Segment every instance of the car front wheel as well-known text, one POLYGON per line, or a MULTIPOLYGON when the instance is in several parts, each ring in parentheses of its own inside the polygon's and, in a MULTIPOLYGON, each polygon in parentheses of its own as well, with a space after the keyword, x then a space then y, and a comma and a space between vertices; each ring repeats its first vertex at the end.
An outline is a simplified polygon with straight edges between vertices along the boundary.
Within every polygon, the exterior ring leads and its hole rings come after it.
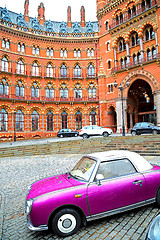
POLYGON ((104 132, 103 135, 103 137, 108 137, 109 136, 108 132, 104 132))
POLYGON ((132 131, 132 136, 135 136, 136 135, 136 131, 132 131))
POLYGON ((156 135, 157 134, 157 130, 153 130, 153 135, 156 135))
POLYGON ((79 134, 75 134, 75 137, 79 136, 77 135, 79 134))
POLYGON ((74 234, 78 231, 81 224, 81 219, 79 214, 76 210, 67 208, 65 209, 63 209, 56 213, 52 221, 52 229, 55 233, 56 234, 61 237, 66 237, 74 234))
POLYGON ((89 136, 87 134, 83 134, 83 139, 87 139, 89 136))

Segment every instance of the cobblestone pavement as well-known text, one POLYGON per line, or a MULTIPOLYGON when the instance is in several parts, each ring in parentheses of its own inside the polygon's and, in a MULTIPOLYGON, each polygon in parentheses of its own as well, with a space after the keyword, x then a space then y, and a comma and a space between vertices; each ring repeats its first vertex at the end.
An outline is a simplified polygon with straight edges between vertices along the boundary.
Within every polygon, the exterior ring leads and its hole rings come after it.
MULTIPOLYGON (((80 155, 50 155, 46 156, 22 157, 0 158, 0 240, 34 240, 32 239, 42 240, 61 239, 48 231, 40 232, 32 232, 27 229, 26 224, 26 217, 24 213, 24 205, 27 188, 30 184, 42 178, 62 173, 70 170, 80 157, 80 155)), ((145 239, 146 232, 149 224, 159 211, 158 207, 154 204, 124 213, 94 221, 87 224, 87 227, 82 227, 78 233, 65 239, 87 239, 91 240, 98 239, 104 239, 108 240, 112 239, 117 240, 124 239, 128 240, 145 239)), ((158 157, 148 157, 147 159, 151 162, 160 164, 160 156, 158 157)))

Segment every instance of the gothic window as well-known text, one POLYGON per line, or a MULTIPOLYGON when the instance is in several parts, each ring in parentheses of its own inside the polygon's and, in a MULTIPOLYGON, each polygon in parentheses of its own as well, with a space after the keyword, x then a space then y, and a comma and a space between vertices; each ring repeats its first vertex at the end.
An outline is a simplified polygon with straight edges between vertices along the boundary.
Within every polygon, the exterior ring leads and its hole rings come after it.
POLYGON ((144 34, 144 38, 147 42, 149 40, 154 39, 155 35, 154 30, 153 32, 153 27, 151 26, 147 26, 145 29, 144 34))
POLYGON ((157 55, 155 47, 153 47, 152 50, 152 55, 153 59, 155 59, 157 55))
POLYGON ((62 78, 66 78, 67 76, 67 68, 65 64, 63 64, 60 69, 60 74, 62 78))
POLYGON ((34 82, 31 89, 31 94, 32 98, 39 98, 39 88, 36 82, 34 82))
POLYGON ((122 38, 120 38, 117 44, 118 44, 118 50, 120 51, 124 51, 126 48, 125 40, 122 38))
POLYGON ((68 124, 68 113, 67 115, 66 111, 63 111, 61 115, 61 128, 63 129, 67 128, 68 124))
POLYGON ((46 77, 53 77, 54 75, 54 70, 53 66, 49 63, 46 68, 46 77))
POLYGON ((65 49, 61 49, 60 54, 61 59, 62 58, 65 57, 66 59, 67 55, 67 50, 65 49))
POLYGON ((137 7, 133 6, 132 11, 132 16, 135 16, 136 14, 136 8, 137 7))
POLYGON ((39 129, 39 114, 36 112, 38 111, 34 111, 31 116, 32 132, 33 131, 35 131, 39 129))
POLYGON ((113 93, 113 84, 108 84, 108 91, 109 93, 113 93))
POLYGON ((121 69, 122 68, 124 68, 124 62, 122 57, 120 60, 121 69))
POLYGON ((82 98, 82 90, 79 84, 77 82, 75 89, 74 88, 75 93, 75 97, 76 99, 79 98, 77 99, 82 98))
POLYGON ((24 131, 24 115, 21 110, 18 110, 16 113, 16 131, 24 131))
POLYGON ((46 98, 49 99, 53 99, 54 97, 54 89, 52 85, 50 84, 52 83, 49 83, 46 89, 46 98))
POLYGON ((109 30, 109 25, 108 20, 105 25, 106 26, 106 30, 109 30))
POLYGON ((21 80, 19 80, 16 86, 16 97, 22 97, 23 99, 24 95, 24 85, 23 85, 21 80))
POLYGON ((40 76, 40 69, 37 62, 34 62, 32 66, 32 75, 35 76, 40 76))
POLYGON ((88 89, 89 97, 90 99, 95 98, 96 98, 96 89, 94 85, 92 84, 91 83, 88 89))
POLYGON ((5 72, 8 72, 9 70, 9 63, 7 58, 5 57, 3 57, 1 61, 1 70, 5 72))
POLYGON ((128 17, 130 20, 131 16, 131 9, 129 7, 128 12, 128 17))
POLYGON ((53 131, 53 114, 50 110, 47 114, 47 131, 53 131))
POLYGON ((8 131, 8 114, 6 110, 4 109, 3 108, 0 112, 0 131, 8 131))
POLYGON ((77 78, 81 77, 81 69, 79 65, 77 64, 74 69, 74 77, 77 78))
POLYGON ((152 60, 152 53, 149 48, 147 51, 147 60, 152 60))
POLYGON ((139 64, 141 61, 141 53, 138 52, 137 56, 137 60, 139 64))
POLYGON ((90 121, 90 125, 96 125, 96 115, 95 111, 91 111, 89 117, 90 121))
POLYGON ((18 43, 18 52, 20 52, 25 53, 25 44, 18 43))
POLYGON ((47 48, 47 57, 53 57, 53 48, 49 49, 51 48, 47 48))
POLYGON ((130 41, 131 39, 131 45, 132 47, 138 45, 140 41, 139 40, 138 33, 134 32, 131 34, 130 41))
POLYGON ((123 15, 124 14, 120 13, 120 23, 123 23, 123 15))
POLYGON ((10 48, 10 41, 8 40, 3 39, 2 42, 2 48, 5 48, 9 50, 10 48))
POLYGON ((68 98, 68 89, 65 84, 62 84, 62 86, 60 90, 60 97, 62 98, 66 98, 64 99, 68 98))
POLYGON ((111 69, 111 61, 109 59, 108 64, 108 69, 111 69))
POLYGON ((79 111, 77 111, 75 115, 75 122, 76 130, 80 130, 82 127, 82 113, 79 111))
POLYGON ((93 48, 91 49, 87 49, 87 57, 94 57, 94 49, 93 48))
POLYGON ((107 47, 107 51, 110 51, 110 44, 111 43, 107 42, 106 47, 107 47))
POLYGON ((19 60, 17 64, 17 74, 25 74, 25 68, 24 64, 22 60, 19 60))
POLYGON ((126 68, 127 65, 127 57, 124 58, 124 64, 126 68))
POLYGON ((80 49, 76 50, 75 48, 74 53, 74 57, 76 58, 80 58, 81 57, 81 53, 80 49))
POLYGON ((33 49, 33 55, 39 55, 40 54, 40 50, 38 46, 36 48, 34 45, 32 51, 33 49))
POLYGON ((93 65, 91 63, 88 67, 88 77, 94 77, 95 75, 95 70, 93 65))
POLYGON ((1 81, 0 86, 0 95, 4 95, 8 96, 9 94, 9 86, 5 78, 1 81))

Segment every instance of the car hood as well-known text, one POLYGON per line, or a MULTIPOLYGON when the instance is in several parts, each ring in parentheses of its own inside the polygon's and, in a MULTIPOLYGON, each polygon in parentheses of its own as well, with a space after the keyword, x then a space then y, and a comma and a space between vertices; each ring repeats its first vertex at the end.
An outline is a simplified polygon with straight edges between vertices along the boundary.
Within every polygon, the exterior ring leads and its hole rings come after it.
POLYGON ((51 177, 41 180, 40 180, 36 182, 31 185, 31 188, 27 196, 27 200, 32 198, 33 199, 39 196, 56 191, 64 189, 73 187, 74 186, 84 184, 84 183, 78 181, 70 178, 68 174, 61 174, 63 175, 59 175, 51 177))

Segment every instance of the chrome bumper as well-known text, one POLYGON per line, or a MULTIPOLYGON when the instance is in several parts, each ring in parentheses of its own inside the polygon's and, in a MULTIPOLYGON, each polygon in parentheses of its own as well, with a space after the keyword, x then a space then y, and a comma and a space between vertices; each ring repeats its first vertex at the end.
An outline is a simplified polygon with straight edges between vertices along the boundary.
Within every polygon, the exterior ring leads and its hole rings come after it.
POLYGON ((33 225, 27 217, 27 226, 29 230, 34 231, 41 231, 48 230, 48 226, 46 225, 41 225, 37 227, 34 227, 33 225))

